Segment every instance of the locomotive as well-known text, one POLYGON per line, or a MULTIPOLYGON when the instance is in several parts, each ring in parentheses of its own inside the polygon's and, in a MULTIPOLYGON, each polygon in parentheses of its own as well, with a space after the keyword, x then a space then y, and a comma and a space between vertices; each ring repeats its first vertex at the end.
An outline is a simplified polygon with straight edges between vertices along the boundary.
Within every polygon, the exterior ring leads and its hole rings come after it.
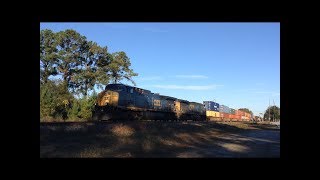
POLYGON ((203 104, 195 102, 191 102, 173 97, 161 95, 157 93, 153 93, 148 90, 130 86, 122 84, 108 84, 105 88, 105 90, 99 93, 97 99, 94 109, 92 119, 93 121, 108 120, 183 120, 206 121, 206 111, 203 104))

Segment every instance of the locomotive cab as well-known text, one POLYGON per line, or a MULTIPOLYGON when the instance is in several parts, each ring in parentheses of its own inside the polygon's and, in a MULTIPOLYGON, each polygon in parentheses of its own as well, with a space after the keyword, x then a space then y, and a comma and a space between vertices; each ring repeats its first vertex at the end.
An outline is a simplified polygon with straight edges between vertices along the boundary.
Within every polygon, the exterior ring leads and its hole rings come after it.
POLYGON ((115 91, 107 90, 102 93, 98 99, 98 103, 97 101, 98 106, 104 106, 108 105, 113 106, 117 106, 118 104, 119 97, 119 93, 115 91))
POLYGON ((119 104, 119 93, 125 91, 126 91, 126 89, 124 85, 120 84, 110 84, 106 86, 104 91, 99 94, 97 101, 97 105, 100 106, 104 106, 108 105, 113 106, 118 106, 119 104))

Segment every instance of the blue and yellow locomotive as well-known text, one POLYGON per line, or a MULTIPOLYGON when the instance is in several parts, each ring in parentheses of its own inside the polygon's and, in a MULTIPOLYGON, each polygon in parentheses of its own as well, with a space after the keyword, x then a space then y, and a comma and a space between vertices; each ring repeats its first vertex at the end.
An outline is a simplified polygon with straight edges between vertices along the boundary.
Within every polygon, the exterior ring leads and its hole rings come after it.
POLYGON ((110 84, 106 86, 105 90, 98 94, 97 100, 93 114, 92 120, 98 121, 99 120, 168 120, 189 120, 202 121, 206 120, 206 111, 203 104, 179 99, 173 97, 161 95, 156 93, 152 93, 151 91, 143 89, 122 84, 110 84))

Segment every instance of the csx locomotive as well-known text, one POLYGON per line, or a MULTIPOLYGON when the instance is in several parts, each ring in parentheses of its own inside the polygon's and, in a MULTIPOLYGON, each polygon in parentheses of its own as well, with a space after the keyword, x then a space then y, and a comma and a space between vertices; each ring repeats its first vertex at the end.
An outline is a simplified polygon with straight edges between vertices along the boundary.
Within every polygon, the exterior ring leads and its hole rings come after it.
POLYGON ((202 121, 206 120, 206 111, 203 104, 188 101, 168 96, 161 95, 157 93, 152 93, 151 91, 143 89, 122 84, 110 84, 106 86, 105 90, 98 94, 96 104, 94 109, 93 114, 92 120, 98 121, 99 120, 164 120, 187 120, 202 121))

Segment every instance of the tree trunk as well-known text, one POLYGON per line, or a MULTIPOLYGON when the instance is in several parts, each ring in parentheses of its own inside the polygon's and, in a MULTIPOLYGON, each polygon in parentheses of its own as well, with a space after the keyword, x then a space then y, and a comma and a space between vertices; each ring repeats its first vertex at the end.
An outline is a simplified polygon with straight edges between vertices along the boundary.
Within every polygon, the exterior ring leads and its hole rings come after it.
POLYGON ((85 88, 84 95, 87 100, 87 93, 88 89, 87 86, 87 82, 86 80, 85 86, 84 90, 85 88))

